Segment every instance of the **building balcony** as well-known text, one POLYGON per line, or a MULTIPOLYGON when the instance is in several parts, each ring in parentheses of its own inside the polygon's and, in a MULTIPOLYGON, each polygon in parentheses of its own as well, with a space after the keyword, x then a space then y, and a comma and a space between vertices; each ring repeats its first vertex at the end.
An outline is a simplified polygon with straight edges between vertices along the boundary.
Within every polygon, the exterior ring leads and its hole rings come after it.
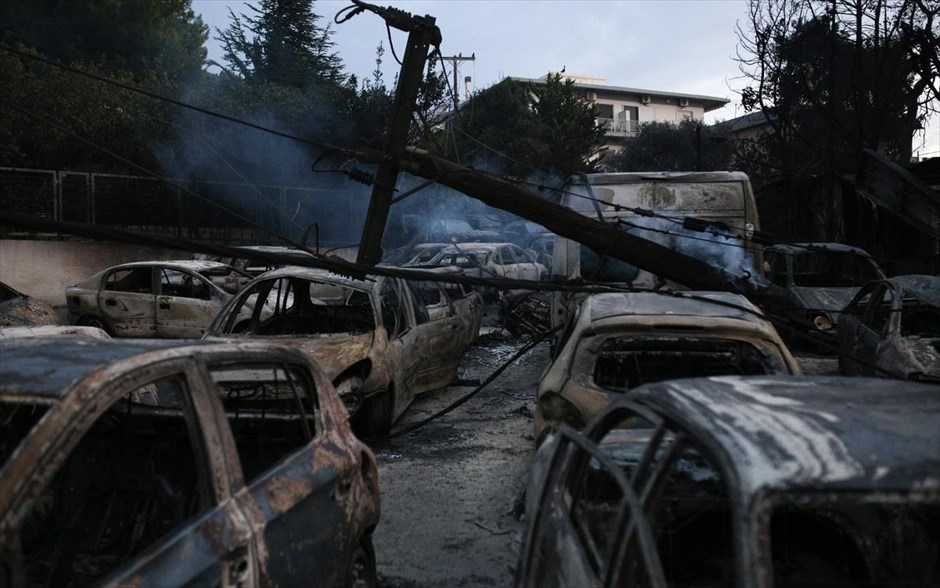
POLYGON ((624 137, 637 135, 639 122, 635 120, 616 119, 608 118, 597 118, 596 123, 603 128, 608 136, 617 136, 624 137))

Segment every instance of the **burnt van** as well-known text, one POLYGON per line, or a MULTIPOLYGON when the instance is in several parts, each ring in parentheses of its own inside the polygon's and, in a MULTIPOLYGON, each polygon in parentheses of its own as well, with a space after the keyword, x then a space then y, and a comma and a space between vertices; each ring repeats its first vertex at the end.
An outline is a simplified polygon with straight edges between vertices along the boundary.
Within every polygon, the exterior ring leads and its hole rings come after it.
MULTIPOLYGON (((759 225, 757 207, 748 176, 741 172, 630 172, 621 173, 580 174, 570 177, 563 190, 561 204, 584 215, 590 216, 637 236, 647 239, 720 268, 742 279, 757 278, 760 271, 759 250, 749 242, 759 225)), ((553 280, 611 283, 640 288, 682 287, 668 282, 654 272, 639 269, 625 262, 611 258, 569 239, 555 237, 551 272, 553 280)), ((570 317, 582 296, 559 292, 554 295, 552 305, 552 325, 558 325, 570 317)))

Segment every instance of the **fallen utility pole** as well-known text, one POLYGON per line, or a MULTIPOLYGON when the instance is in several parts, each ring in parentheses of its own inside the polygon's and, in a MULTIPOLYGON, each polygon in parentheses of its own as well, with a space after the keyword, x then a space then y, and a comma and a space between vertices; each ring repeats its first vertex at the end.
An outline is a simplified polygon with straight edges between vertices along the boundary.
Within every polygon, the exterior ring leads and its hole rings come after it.
MULTIPOLYGON (((384 152, 393 156, 401 153, 406 146, 417 95, 427 59, 430 46, 439 46, 441 42, 441 33, 432 16, 415 16, 394 8, 380 8, 361 2, 353 2, 375 12, 384 18, 389 26, 409 33, 408 39, 384 144, 384 152)), ((379 162, 369 206, 363 229, 357 263, 373 265, 381 260, 381 243, 399 172, 396 157, 388 157, 379 162)))
MULTIPOLYGON (((397 168, 416 176, 427 178, 481 201, 490 206, 504 210, 541 225, 558 235, 582 243, 601 255, 617 259, 694 289, 717 290, 747 293, 755 288, 746 276, 737 276, 652 241, 621 231, 608 224, 583 215, 539 196, 508 180, 460 165, 422 150, 410 148, 396 161, 397 168)), ((381 164, 388 156, 377 151, 360 152, 364 162, 381 164)))

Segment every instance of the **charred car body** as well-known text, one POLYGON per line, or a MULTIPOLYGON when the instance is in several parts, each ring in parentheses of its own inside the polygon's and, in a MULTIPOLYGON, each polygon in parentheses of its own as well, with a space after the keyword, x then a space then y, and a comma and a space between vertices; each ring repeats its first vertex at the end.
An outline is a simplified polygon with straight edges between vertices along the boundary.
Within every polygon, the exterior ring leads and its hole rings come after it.
POLYGON ((865 285, 845 308, 838 326, 840 364, 842 372, 848 375, 894 376, 904 379, 928 379, 940 383, 940 277, 909 275, 878 280, 865 285))
POLYGON ((852 378, 719 377, 655 383, 633 390, 602 413, 582 434, 566 426, 539 452, 527 498, 528 526, 516 577, 518 586, 737 586, 741 587, 872 586, 936 586, 940 580, 940 426, 940 397, 930 385, 852 378))
MULTIPOLYGON (((758 271, 757 250, 747 241, 760 226, 756 202, 748 176, 740 172, 630 172, 617 173, 577 174, 568 179, 560 203, 578 213, 618 227, 622 230, 725 270, 733 275, 748 279, 758 271), (728 246, 729 238, 736 244, 744 243, 744 247, 728 246)), ((614 283, 637 287, 659 287, 668 282, 662 277, 606 255, 605 251, 596 251, 575 241, 558 236, 552 249, 552 281, 584 281, 614 283)), ((584 295, 558 291, 553 294, 551 314, 552 327, 565 323, 580 303, 584 295)))
POLYGON ((370 535, 380 516, 377 470, 371 451, 351 434, 344 409, 327 378, 299 352, 264 344, 172 344, 160 341, 69 339, 0 340, 0 418, 5 425, 0 429, 0 586, 135 585, 294 586, 316 578, 325 585, 375 584, 375 564, 370 535))
POLYGON ((357 414, 363 430, 372 435, 385 433, 418 393, 441 387, 454 380, 467 336, 463 320, 455 315, 432 320, 424 303, 416 298, 403 280, 378 276, 365 280, 353 280, 321 270, 286 266, 257 278, 226 306, 213 323, 206 337, 239 339, 264 338, 292 346, 312 357, 334 384, 351 414, 357 414))
MULTIPOLYGON (((511 243, 458 243, 443 249, 426 264, 431 267, 452 267, 459 268, 460 272, 467 276, 479 278, 498 278, 533 281, 544 279, 547 275, 548 269, 537 261, 530 253, 511 243)), ((495 295, 495 290, 488 288, 483 290, 486 294, 495 295)))
POLYGON ((39 301, 16 290, 0 281, 0 327, 22 327, 48 325, 54 325, 59 321, 51 304, 39 301))
POLYGON ((774 284, 770 289, 771 309, 781 314, 784 322, 789 326, 802 332, 834 341, 835 326, 839 319, 839 313, 865 283, 885 277, 882 270, 871 256, 862 249, 837 243, 798 243, 766 247, 764 253, 765 267, 768 279, 774 284))
POLYGON ((536 440, 541 441, 547 433, 562 423, 579 428, 628 390, 646 383, 685 377, 731 375, 800 374, 799 367, 773 327, 752 304, 740 295, 715 292, 694 292, 672 293, 635 292, 596 294, 585 299, 576 316, 567 327, 556 345, 557 355, 539 383, 534 422, 536 440))
POLYGON ((235 291, 244 284, 245 275, 225 264, 209 261, 182 260, 174 261, 138 262, 119 265, 107 269, 65 290, 69 322, 77 325, 98 327, 117 337, 199 338, 235 291))

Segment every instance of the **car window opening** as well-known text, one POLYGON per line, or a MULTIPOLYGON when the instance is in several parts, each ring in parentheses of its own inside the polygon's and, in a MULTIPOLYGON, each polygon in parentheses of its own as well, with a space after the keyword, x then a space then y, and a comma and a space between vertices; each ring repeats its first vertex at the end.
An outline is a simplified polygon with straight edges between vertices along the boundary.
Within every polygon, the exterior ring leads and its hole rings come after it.
POLYGON ((316 434, 315 412, 317 403, 314 390, 298 371, 277 366, 246 367, 211 368, 211 376, 224 407, 233 433, 245 479, 249 484, 261 474, 310 441, 316 434))
POLYGON ((940 508, 935 504, 900 503, 893 501, 860 503, 845 495, 839 504, 798 505, 786 504, 774 510, 771 520, 771 540, 774 586, 786 588, 799 586, 896 587, 934 584, 940 576, 940 539, 935 531, 940 528, 940 508), (872 570, 879 570, 875 577, 872 570))
POLYGON ((4 466, 12 454, 33 428, 48 411, 48 407, 39 405, 20 403, 0 402, 0 470, 4 466))
POLYGON ((320 284, 298 279, 281 279, 258 284, 240 298, 240 302, 232 309, 229 322, 232 332, 262 336, 358 333, 370 331, 375 328, 375 318, 369 294, 358 290, 329 284, 320 284))
POLYGON ((22 527, 21 536, 28 585, 63 586, 85 585, 110 571, 117 565, 154 544, 187 520, 210 508, 210 486, 203 465, 196 460, 198 443, 191 439, 184 404, 185 383, 181 377, 172 377, 143 386, 121 399, 93 424, 47 487, 22 527))
POLYGON ((761 375, 772 373, 772 367, 767 359, 752 345, 746 342, 686 337, 664 337, 621 337, 607 340, 597 354, 593 376, 597 385, 609 390, 620 391, 646 383, 686 377, 729 375, 761 375))

